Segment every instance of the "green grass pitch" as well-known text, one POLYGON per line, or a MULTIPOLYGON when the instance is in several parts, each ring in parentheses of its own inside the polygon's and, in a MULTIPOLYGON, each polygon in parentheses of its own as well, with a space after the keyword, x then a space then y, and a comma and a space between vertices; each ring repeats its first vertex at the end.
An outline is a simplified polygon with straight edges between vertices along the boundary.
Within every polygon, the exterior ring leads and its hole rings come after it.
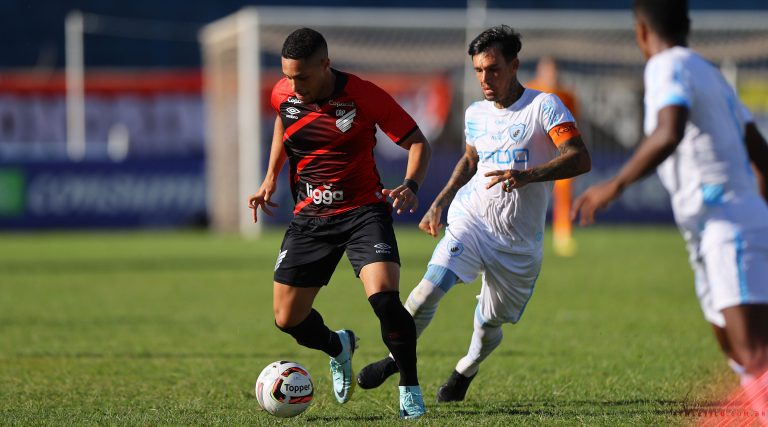
MULTIPOLYGON (((256 241, 201 233, 57 233, 0 235, 0 425, 169 425, 212 424, 239 425, 391 425, 398 422, 396 377, 377 390, 356 390, 351 402, 341 407, 332 397, 326 355, 302 348, 274 327, 271 310, 271 279, 282 230, 271 230, 256 241), (277 359, 296 360, 312 373, 316 389, 313 405, 297 419, 279 420, 260 410, 253 394, 254 379, 264 366, 277 359)), ((543 269, 521 322, 504 326, 505 341, 483 365, 464 403, 435 405, 434 394, 467 349, 478 283, 457 286, 446 296, 432 324, 421 337, 418 348, 420 378, 429 412, 419 425, 687 425, 696 421, 684 411, 719 399, 737 383, 728 369, 699 310, 681 237, 674 228, 600 227, 575 231, 580 250, 575 258, 555 258, 547 241, 543 269)), ((361 339, 354 361, 356 370, 386 354, 374 316, 346 258, 340 264, 330 286, 321 292, 315 305, 332 329, 353 328, 361 339)), ((421 277, 436 241, 404 225, 397 230, 403 263, 401 282, 403 299, 421 277)))

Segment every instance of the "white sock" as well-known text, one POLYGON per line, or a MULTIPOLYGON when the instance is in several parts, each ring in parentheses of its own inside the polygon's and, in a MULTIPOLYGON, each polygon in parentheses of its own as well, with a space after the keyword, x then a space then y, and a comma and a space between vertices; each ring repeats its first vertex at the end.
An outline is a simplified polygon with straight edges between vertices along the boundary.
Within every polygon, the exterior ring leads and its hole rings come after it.
POLYGON ((411 291, 404 305, 406 309, 413 317, 415 323, 417 338, 425 330, 433 318, 437 310, 440 301, 445 294, 445 292, 426 279, 422 279, 418 285, 411 291))
POLYGON ((468 352, 457 364, 455 368, 457 372, 466 377, 470 377, 476 374, 479 368, 480 363, 488 357, 494 349, 498 347, 502 340, 503 336, 502 330, 500 325, 482 325, 475 316, 474 323, 474 330, 468 352))
POLYGON ((734 360, 730 358, 729 358, 727 362, 729 366, 736 374, 740 376, 740 377, 746 373, 744 367, 734 360))
MULTIPOLYGON (((405 309, 413 316, 417 337, 417 339, 427 327, 433 318, 438 308, 439 302, 446 293, 431 282, 423 278, 418 285, 412 290, 404 304, 405 309)), ((388 356, 394 360, 391 352, 388 356)))

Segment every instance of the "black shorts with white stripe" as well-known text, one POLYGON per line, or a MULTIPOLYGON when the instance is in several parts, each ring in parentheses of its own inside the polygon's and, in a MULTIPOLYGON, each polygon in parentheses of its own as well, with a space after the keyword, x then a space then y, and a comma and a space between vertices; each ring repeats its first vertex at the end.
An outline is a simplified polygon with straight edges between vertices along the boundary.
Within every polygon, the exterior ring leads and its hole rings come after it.
POLYGON ((390 206, 384 202, 364 206, 336 215, 325 217, 295 216, 285 234, 275 266, 274 280, 279 283, 296 287, 319 287, 327 285, 340 259, 345 251, 357 277, 365 265, 376 262, 392 262, 400 264, 399 253, 393 227, 393 223, 390 206))

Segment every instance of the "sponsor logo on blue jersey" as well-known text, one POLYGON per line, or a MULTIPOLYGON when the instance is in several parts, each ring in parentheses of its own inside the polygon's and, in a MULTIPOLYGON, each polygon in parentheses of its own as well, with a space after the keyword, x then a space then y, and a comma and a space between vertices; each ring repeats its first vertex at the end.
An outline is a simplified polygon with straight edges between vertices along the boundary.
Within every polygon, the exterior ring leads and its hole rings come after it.
POLYGON ((529 160, 529 149, 507 149, 503 150, 484 151, 478 150, 478 156, 481 163, 490 162, 501 165, 509 165, 513 163, 527 163, 529 160))
POLYGON ((503 150, 483 151, 478 150, 478 156, 481 163, 491 162, 497 164, 504 165, 508 165, 512 163, 513 159, 511 150, 507 149, 503 150))

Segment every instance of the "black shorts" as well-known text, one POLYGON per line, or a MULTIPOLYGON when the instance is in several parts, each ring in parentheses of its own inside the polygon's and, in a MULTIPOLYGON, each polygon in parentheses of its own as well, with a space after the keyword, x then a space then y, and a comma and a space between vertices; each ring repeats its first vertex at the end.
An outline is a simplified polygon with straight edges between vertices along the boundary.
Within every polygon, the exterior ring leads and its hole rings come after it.
POLYGON ((326 217, 295 216, 284 236, 275 266, 274 281, 294 287, 319 287, 327 285, 340 259, 345 251, 357 277, 365 265, 376 262, 393 262, 400 264, 399 254, 389 206, 383 203, 368 205, 337 215, 326 217))

